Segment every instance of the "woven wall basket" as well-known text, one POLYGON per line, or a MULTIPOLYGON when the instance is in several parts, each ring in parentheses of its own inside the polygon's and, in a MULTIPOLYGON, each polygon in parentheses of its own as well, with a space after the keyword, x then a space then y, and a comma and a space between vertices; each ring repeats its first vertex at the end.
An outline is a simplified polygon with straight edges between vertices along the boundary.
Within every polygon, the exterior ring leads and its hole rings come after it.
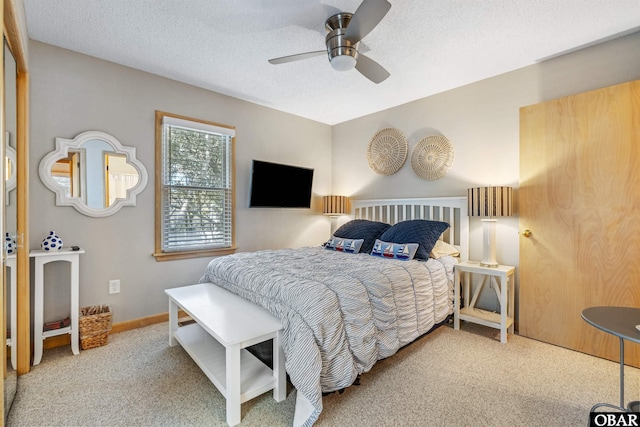
POLYGON ((395 173, 402 167, 406 160, 408 151, 408 144, 403 134, 398 130, 394 128, 385 128, 375 134, 369 144, 367 154, 367 158, 371 169, 375 172, 382 175, 391 175, 395 173))
POLYGON ((426 180, 436 180, 445 176, 448 170, 453 165, 454 155, 453 146, 445 136, 428 136, 419 141, 414 148, 411 157, 411 165, 415 174, 426 180))

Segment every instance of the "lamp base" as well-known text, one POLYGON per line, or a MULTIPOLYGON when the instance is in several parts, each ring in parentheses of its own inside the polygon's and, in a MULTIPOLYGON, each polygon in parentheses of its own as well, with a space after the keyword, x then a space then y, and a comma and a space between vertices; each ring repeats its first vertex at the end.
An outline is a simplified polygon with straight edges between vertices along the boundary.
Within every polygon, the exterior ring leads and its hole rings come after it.
POLYGON ((498 266, 496 259, 496 247, 495 242, 496 226, 497 220, 493 219, 482 219, 483 229, 483 256, 480 265, 484 267, 494 268, 498 266))
POLYGON ((478 264, 483 267, 494 268, 496 268, 500 265, 497 263, 492 263, 482 262, 482 261, 478 264))

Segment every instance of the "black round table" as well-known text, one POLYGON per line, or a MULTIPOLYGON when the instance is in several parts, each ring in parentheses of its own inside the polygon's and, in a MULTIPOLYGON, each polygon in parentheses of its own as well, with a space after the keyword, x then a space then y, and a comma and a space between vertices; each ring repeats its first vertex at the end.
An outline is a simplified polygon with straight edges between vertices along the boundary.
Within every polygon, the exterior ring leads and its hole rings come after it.
POLYGON ((604 403, 597 404, 592 407, 591 412, 601 406, 605 406, 610 407, 624 411, 635 412, 640 412, 640 401, 630 402, 626 408, 624 404, 624 339, 640 344, 640 331, 636 326, 640 327, 640 308, 626 307, 602 306, 588 308, 582 311, 582 317, 586 322, 603 331, 618 337, 620 344, 620 405, 616 406, 604 403))

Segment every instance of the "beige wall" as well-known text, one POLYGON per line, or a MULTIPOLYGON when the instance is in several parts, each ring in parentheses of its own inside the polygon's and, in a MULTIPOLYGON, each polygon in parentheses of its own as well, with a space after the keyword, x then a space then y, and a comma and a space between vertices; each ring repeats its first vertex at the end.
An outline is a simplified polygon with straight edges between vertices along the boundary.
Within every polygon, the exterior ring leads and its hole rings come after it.
MULTIPOLYGON (((640 32, 628 36, 552 59, 524 68, 337 125, 333 127, 333 184, 335 193, 361 198, 466 196, 466 189, 473 186, 498 185, 512 186, 517 189, 519 180, 519 107, 640 78, 640 32), (370 140, 377 131, 386 127, 395 127, 404 133, 409 143, 409 156, 403 168, 391 177, 377 175, 367 166, 366 151, 370 140), (454 146, 455 160, 447 175, 436 181, 424 181, 413 173, 410 162, 411 150, 423 137, 436 134, 445 135, 454 146)), ((519 245, 516 189, 516 216, 499 219, 497 230, 497 259, 500 263, 519 266, 519 245)), ((482 257, 482 229, 478 218, 471 218, 470 257, 477 260, 482 257)), ((494 296, 482 302, 496 304, 494 296)))
MULTIPOLYGON (((31 244, 34 249, 49 230, 54 230, 70 245, 81 245, 87 252, 81 256, 81 305, 108 304, 113 308, 115 322, 134 319, 166 311, 165 288, 197 282, 208 260, 202 259, 157 263, 153 257, 154 145, 153 113, 156 109, 237 126, 237 226, 239 250, 249 251, 272 247, 298 246, 322 242, 330 231, 330 220, 310 211, 247 209, 250 160, 254 158, 315 167, 314 195, 341 194, 362 198, 452 196, 465 195, 468 187, 476 185, 510 185, 517 189, 519 177, 519 107, 554 98, 640 78, 640 32, 629 36, 338 125, 332 127, 124 67, 32 41, 29 52, 31 84, 31 162, 30 166, 31 244), (54 146, 55 137, 72 137, 85 130, 101 130, 115 135, 124 145, 135 146, 149 174, 150 184, 138 198, 138 207, 126 207, 110 218, 89 218, 68 207, 56 207, 54 195, 40 182, 37 172, 38 163, 54 146), (455 161, 447 176, 437 181, 423 181, 412 173, 409 160, 397 174, 387 177, 374 174, 367 165, 366 148, 373 134, 385 127, 396 127, 406 135, 411 149, 423 137, 437 133, 446 136, 454 145, 455 161), (122 294, 108 295, 108 279, 121 279, 122 294)), ((518 266, 518 215, 498 221, 498 261, 518 266)), ((66 295, 63 285, 66 272, 58 267, 50 272, 56 286, 47 290, 50 303, 45 320, 65 314, 66 295)), ((481 258, 481 229, 479 220, 472 217, 471 258, 481 258)), ((317 199, 313 211, 320 209, 317 199)))
MULTIPOLYGON (((65 246, 78 245, 87 251, 80 258, 80 305, 109 304, 113 309, 115 323, 168 311, 164 289, 194 283, 201 277, 208 259, 157 262, 151 254, 154 250, 154 110, 160 110, 229 125, 236 126, 236 218, 237 244, 241 252, 270 248, 319 244, 329 235, 330 219, 321 215, 317 199, 331 191, 331 130, 329 126, 69 51, 31 40, 29 53, 31 86, 30 115, 30 193, 31 247, 36 250, 49 230, 53 230, 64 240, 65 246), (43 185, 38 176, 38 166, 41 159, 53 149, 56 137, 71 138, 86 130, 98 130, 112 134, 124 145, 136 147, 138 158, 148 170, 149 184, 138 197, 136 207, 125 207, 113 216, 102 218, 86 217, 71 207, 55 207, 55 195, 43 185), (253 158, 308 167, 315 169, 313 190, 315 206, 311 209, 248 209, 251 162, 253 158), (121 279, 121 294, 108 295, 109 279, 121 279)), ((45 321, 68 316, 68 291, 65 286, 69 268, 52 266, 45 271, 51 280, 46 289, 45 321)))

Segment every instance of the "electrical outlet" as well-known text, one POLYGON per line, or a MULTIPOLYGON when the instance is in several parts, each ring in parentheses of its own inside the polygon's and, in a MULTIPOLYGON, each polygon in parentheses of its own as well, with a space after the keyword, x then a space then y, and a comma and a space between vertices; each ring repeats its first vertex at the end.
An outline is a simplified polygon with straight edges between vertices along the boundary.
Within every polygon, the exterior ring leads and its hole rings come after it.
POLYGON ((109 280, 109 294, 115 294, 120 293, 120 280, 118 279, 114 279, 116 280, 109 280))

